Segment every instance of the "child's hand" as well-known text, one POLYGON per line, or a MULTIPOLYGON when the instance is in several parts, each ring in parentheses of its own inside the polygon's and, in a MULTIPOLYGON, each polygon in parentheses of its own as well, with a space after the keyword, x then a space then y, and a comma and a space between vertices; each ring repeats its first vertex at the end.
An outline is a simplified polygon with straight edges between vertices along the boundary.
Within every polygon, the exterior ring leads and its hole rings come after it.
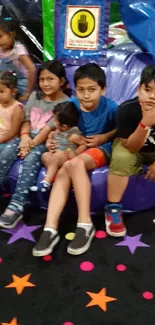
POLYGON ((29 152, 30 152, 31 148, 32 139, 27 135, 23 135, 21 138, 21 140, 18 147, 19 149, 19 151, 18 156, 23 159, 26 157, 29 152))
POLYGON ((32 143, 32 139, 28 136, 30 135, 23 135, 21 138, 21 140, 18 147, 19 149, 20 150, 27 149, 31 148, 32 143))
POLYGON ((35 139, 32 139, 31 144, 31 148, 34 148, 36 146, 35 139))
POLYGON ((103 137, 104 136, 99 134, 97 135, 87 136, 85 139, 85 143, 87 147, 95 147, 100 145, 104 143, 103 137))
POLYGON ((23 147, 23 149, 19 151, 18 156, 22 159, 23 159, 29 154, 30 150, 30 147, 29 149, 25 148, 25 150, 23 147))
POLYGON ((142 114, 143 118, 142 119, 142 123, 146 126, 150 127, 155 125, 155 107, 149 109, 145 107, 145 105, 141 103, 142 114))
POLYGON ((72 159, 77 156, 76 152, 71 150, 69 151, 67 151, 67 153, 68 159, 72 159))
POLYGON ((147 172, 145 176, 145 179, 150 179, 150 181, 155 181, 155 162, 149 166, 147 172))
POLYGON ((49 152, 54 153, 55 153, 57 148, 57 144, 54 140, 50 139, 49 138, 46 142, 46 147, 49 152))

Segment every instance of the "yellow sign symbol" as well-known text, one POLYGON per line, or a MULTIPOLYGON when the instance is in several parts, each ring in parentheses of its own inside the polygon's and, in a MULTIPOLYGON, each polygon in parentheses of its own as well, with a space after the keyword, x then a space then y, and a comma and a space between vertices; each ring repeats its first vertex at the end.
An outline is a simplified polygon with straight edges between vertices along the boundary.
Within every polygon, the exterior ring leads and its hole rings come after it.
POLYGON ((71 29, 74 34, 80 38, 85 38, 91 35, 95 28, 95 18, 93 14, 88 10, 82 9, 80 10, 79 10, 72 16, 70 24, 71 29))

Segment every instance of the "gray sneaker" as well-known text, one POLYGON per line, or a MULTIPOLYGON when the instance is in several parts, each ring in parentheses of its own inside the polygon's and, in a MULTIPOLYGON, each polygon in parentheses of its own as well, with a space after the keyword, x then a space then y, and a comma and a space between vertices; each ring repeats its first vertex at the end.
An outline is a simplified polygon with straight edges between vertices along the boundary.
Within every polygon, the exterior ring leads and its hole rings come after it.
POLYGON ((77 227, 76 232, 76 234, 74 240, 69 244, 67 248, 67 252, 72 255, 79 255, 84 253, 90 248, 92 240, 93 240, 95 233, 95 229, 93 225, 89 231, 86 231, 86 229, 81 227, 77 227))
POLYGON ((33 256, 39 257, 48 255, 52 253, 53 249, 59 241, 60 239, 60 235, 59 237, 58 233, 54 235, 51 231, 43 230, 43 231, 39 240, 35 247, 33 248, 32 252, 33 256))
POLYGON ((4 228, 9 229, 15 228, 20 221, 23 217, 23 215, 21 211, 17 210, 18 211, 13 211, 13 214, 10 216, 6 215, 5 212, 0 216, 0 227, 4 228))

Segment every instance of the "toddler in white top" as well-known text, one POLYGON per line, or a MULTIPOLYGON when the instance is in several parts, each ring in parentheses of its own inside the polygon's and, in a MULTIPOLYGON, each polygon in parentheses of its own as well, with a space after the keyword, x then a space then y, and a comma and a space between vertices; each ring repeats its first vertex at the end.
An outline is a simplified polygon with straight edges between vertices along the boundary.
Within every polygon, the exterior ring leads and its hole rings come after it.
POLYGON ((17 24, 12 20, 7 20, 1 17, 0 20, 0 71, 15 71, 17 77, 18 99, 22 101, 27 100, 32 90, 34 84, 35 68, 30 57, 26 48, 23 44, 16 40, 17 34, 16 32, 17 28, 17 24))

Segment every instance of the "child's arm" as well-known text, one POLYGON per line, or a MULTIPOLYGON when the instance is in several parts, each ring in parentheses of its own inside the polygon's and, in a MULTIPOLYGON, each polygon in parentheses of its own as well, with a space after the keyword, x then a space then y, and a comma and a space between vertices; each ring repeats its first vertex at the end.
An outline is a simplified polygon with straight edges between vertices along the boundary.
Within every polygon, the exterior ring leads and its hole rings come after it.
POLYGON ((30 152, 31 148, 31 146, 32 140, 29 134, 30 132, 30 121, 25 121, 22 125, 20 131, 20 140, 19 147, 18 145, 19 151, 18 156, 22 157, 23 158, 30 152))
POLYGON ((70 141, 78 145, 82 145, 85 144, 85 137, 80 134, 75 134, 73 133, 69 138, 70 141))
POLYGON ((51 131, 48 136, 46 143, 46 147, 49 152, 51 151, 51 147, 53 147, 53 144, 51 144, 51 140, 53 139, 55 132, 56 131, 51 131))
POLYGON ((38 146, 39 145, 46 141, 47 138, 51 130, 51 128, 47 123, 42 130, 41 128, 41 130, 32 141, 32 147, 38 146))
POLYGON ((27 89, 23 95, 21 97, 20 95, 20 100, 24 100, 28 99, 29 96, 33 88, 34 84, 35 77, 35 73, 36 69, 30 57, 28 56, 30 55, 20 55, 18 61, 19 59, 19 61, 26 69, 28 73, 27 88, 27 89))
POLYGON ((14 111, 12 115, 11 122, 11 130, 9 130, 6 134, 2 135, 0 135, 0 143, 4 143, 12 139, 19 134, 20 129, 24 116, 24 114, 23 109, 21 105, 19 105, 14 108, 14 111))
MULTIPOLYGON (((31 124, 30 120, 31 118, 31 112, 32 108, 35 104, 36 95, 34 91, 30 96, 25 106, 24 107, 24 121, 21 127, 20 133, 21 139, 19 146, 20 151, 22 151, 24 150, 24 153, 26 150, 27 154, 29 152, 31 148, 31 144, 32 140, 30 136, 31 124)), ((20 154, 20 152, 19 151, 19 156, 20 154)))
POLYGON ((67 152, 68 156, 69 159, 70 157, 70 159, 74 158, 74 157, 79 155, 86 150, 85 139, 82 135, 76 134, 72 134, 69 138, 69 140, 73 142, 78 145, 78 148, 77 149, 73 151, 69 151, 67 152))

